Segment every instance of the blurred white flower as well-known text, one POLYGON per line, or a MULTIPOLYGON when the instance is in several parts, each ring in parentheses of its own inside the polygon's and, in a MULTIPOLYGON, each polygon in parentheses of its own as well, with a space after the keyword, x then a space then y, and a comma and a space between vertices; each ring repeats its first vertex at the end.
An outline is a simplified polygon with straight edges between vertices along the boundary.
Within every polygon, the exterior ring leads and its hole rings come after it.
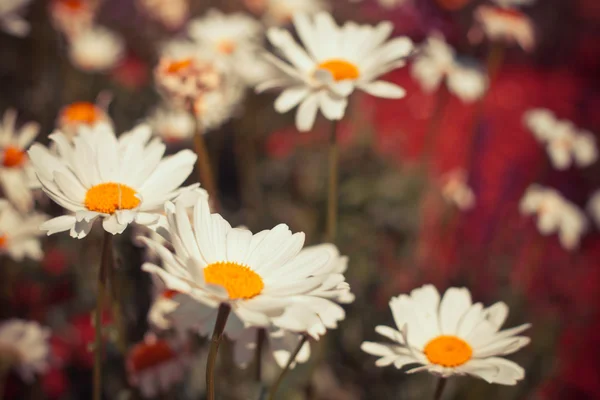
POLYGON ((73 214, 60 216, 46 222, 39 228, 47 231, 48 235, 69 230, 72 237, 83 238, 88 234, 97 218, 102 220, 104 230, 113 234, 121 234, 129 224, 134 223, 149 226, 155 225, 160 219, 160 211, 165 201, 173 199, 184 190, 180 186, 192 172, 197 156, 188 149, 164 158, 165 146, 158 138, 150 141, 151 131, 147 125, 141 125, 117 137, 109 124, 100 124, 93 128, 81 128, 79 135, 74 138, 72 143, 60 132, 49 135, 58 150, 57 156, 40 144, 34 144, 29 151, 30 158, 44 191, 50 198, 73 214))
POLYGON ((28 382, 33 382, 35 374, 42 374, 49 368, 50 346, 48 341, 50 336, 50 332, 48 328, 42 326, 36 322, 17 319, 11 319, 0 323, 0 351, 2 360, 10 360, 12 368, 14 367, 22 379, 28 382))
MULTIPOLYGON (((269 358, 275 361, 280 368, 284 368, 301 340, 301 335, 273 326, 269 326, 265 331, 263 346, 264 352, 269 355, 269 358)), ((259 328, 246 328, 239 337, 237 337, 234 343, 234 362, 242 368, 246 368, 254 359, 255 355, 259 328)), ((294 368, 299 363, 304 363, 310 358, 310 345, 309 341, 305 341, 290 368, 294 368)))
POLYGON ((288 77, 269 80, 257 86, 257 91, 278 87, 286 88, 275 101, 275 109, 280 113, 285 113, 297 106, 296 125, 301 132, 311 130, 319 109, 328 120, 339 120, 343 118, 350 94, 357 88, 375 96, 387 98, 402 98, 406 94, 404 89, 392 83, 375 79, 387 72, 404 65, 413 48, 412 41, 406 37, 395 38, 386 42, 393 29, 391 22, 382 22, 375 27, 348 22, 341 27, 336 24, 332 16, 325 12, 320 12, 312 19, 303 14, 294 14, 294 25, 304 48, 299 45, 288 31, 278 28, 270 28, 267 35, 269 40, 282 55, 283 60, 267 52, 266 57, 288 77))
POLYGON ((71 139, 77 135, 81 127, 85 127, 92 128, 99 124, 112 124, 111 119, 102 107, 96 104, 89 102, 80 101, 69 104, 63 107, 60 111, 57 120, 57 128, 71 139))
POLYGON ((21 129, 16 129, 17 112, 13 109, 9 109, 5 111, 3 119, 0 125, 0 185, 5 196, 20 212, 24 213, 32 209, 34 205, 34 197, 32 191, 32 187, 36 182, 35 176, 27 155, 26 151, 29 146, 37 136, 40 128, 38 123, 32 122, 27 122, 21 129))
POLYGON ((342 274, 334 272, 339 269, 339 264, 331 259, 337 255, 334 245, 324 245, 301 251, 304 241, 304 233, 292 234, 286 225, 281 224, 272 229, 253 234, 245 229, 233 228, 218 214, 211 214, 207 200, 201 198, 194 208, 192 225, 185 205, 179 202, 166 204, 168 228, 175 255, 159 243, 144 238, 140 239, 160 255, 165 269, 149 263, 144 264, 143 269, 160 277, 168 288, 183 294, 174 298, 182 304, 175 312, 182 317, 178 319, 189 326, 198 325, 202 334, 210 332, 220 304, 228 304, 231 310, 226 329, 228 335, 237 336, 245 326, 268 326, 275 317, 281 317, 281 323, 298 331, 315 331, 318 335, 325 327, 333 327, 344 315, 343 309, 331 300, 349 295, 349 288, 342 274), (294 314, 287 317, 284 313, 289 306, 294 306, 294 314), (181 297, 188 297, 191 301, 183 301, 181 297))
POLYGON ((587 209, 588 211, 591 215, 597 226, 600 227, 600 190, 596 190, 589 200, 587 205, 587 209))
POLYGON ((561 245, 568 250, 573 250, 579 246, 581 238, 588 228, 588 222, 583 212, 575 205, 564 198, 558 191, 535 184, 533 184, 527 190, 520 203, 520 211, 525 215, 537 215, 537 228, 542 235, 549 235, 557 232, 561 245))
POLYGON ((191 139, 193 136, 196 128, 194 118, 191 113, 181 108, 163 106, 157 109, 148 117, 147 121, 150 125, 154 133, 162 138, 167 143, 174 143, 191 139))
POLYGON ((569 168, 573 164, 579 167, 586 167, 596 162, 598 158, 598 151, 595 138, 590 132, 584 131, 579 131, 571 121, 557 119, 551 111, 544 109, 534 109, 527 112, 524 117, 524 121, 527 127, 531 130, 538 141, 545 145, 551 161, 554 167, 560 170, 564 170, 569 168))
POLYGON ((172 342, 158 338, 152 334, 147 334, 142 341, 134 345, 129 351, 126 357, 126 366, 130 385, 138 388, 144 398, 154 398, 158 395, 168 393, 172 386, 180 382, 184 379, 187 367, 189 364, 190 359, 185 347, 178 343, 172 342))
POLYGON ((72 39, 79 34, 86 31, 92 26, 98 4, 94 1, 90 0, 51 0, 49 4, 49 11, 51 19, 55 29, 65 34, 68 39, 72 39))
POLYGON ((30 25, 22 16, 24 9, 32 0, 0 0, 0 29, 14 36, 23 37, 29 33, 30 29, 30 25))
POLYGON ((443 180, 442 195, 447 202, 454 205, 461 210, 468 210, 474 208, 476 200, 474 193, 467 183, 467 175, 465 171, 461 169, 457 169, 450 172, 445 175, 442 180, 443 180))
POLYGON ((497 7, 486 5, 481 5, 475 11, 475 20, 478 25, 469 33, 470 37, 476 41, 480 40, 481 33, 485 35, 491 41, 498 41, 505 42, 509 44, 516 43, 526 51, 532 51, 535 44, 535 35, 533 23, 529 17, 520 11, 513 8, 497 7))
POLYGON ((26 257, 39 261, 43 258, 43 253, 41 243, 39 237, 44 234, 38 227, 48 218, 44 214, 33 212, 23 215, 11 206, 7 201, 0 199, 0 254, 6 254, 16 261, 21 261, 26 257))
POLYGON ((236 76, 230 73, 228 68, 221 64, 213 61, 194 44, 187 42, 173 42, 166 47, 155 70, 155 79, 158 87, 168 99, 179 107, 194 111, 204 131, 218 127, 231 118, 239 105, 244 93, 244 87, 236 76))
POLYGON ((411 72, 414 78, 417 79, 425 91, 432 92, 438 89, 444 80, 449 90, 464 102, 472 102, 482 97, 486 90, 488 85, 487 77, 481 68, 460 62, 457 58, 454 49, 447 44, 441 34, 436 33, 429 37, 418 56, 413 63, 411 72))
POLYGON ((112 31, 100 26, 96 26, 88 29, 72 38, 69 44, 69 57, 74 66, 82 70, 90 72, 103 72, 111 69, 123 58, 125 49, 125 44, 122 38, 112 31))
POLYGON ((412 364, 421 364, 408 368, 407 374, 426 371, 444 378, 456 375, 470 375, 492 383, 507 385, 514 385, 525 377, 525 370, 517 364, 501 357, 514 353, 529 343, 530 339, 524 336, 515 336, 529 328, 531 324, 524 324, 510 329, 499 330, 506 320, 509 310, 505 303, 499 302, 485 309, 480 302, 473 304, 469 290, 465 288, 448 288, 440 302, 440 295, 433 285, 426 285, 412 291, 409 296, 404 294, 391 299, 390 306, 397 329, 380 325, 375 328, 376 332, 392 341, 393 343, 364 342, 361 346, 362 351, 380 357, 375 363, 379 367, 393 365, 399 369, 412 364))
POLYGON ((137 5, 141 11, 147 14, 153 19, 160 23, 168 29, 173 30, 180 28, 186 21, 189 15, 189 5, 188 0, 137 0, 137 5))
POLYGON ((265 24, 269 26, 281 26, 292 22, 293 15, 302 13, 310 15, 315 14, 320 11, 325 11, 329 9, 328 3, 324 0, 244 0, 248 8, 257 14, 261 14, 265 24))
POLYGON ((492 0, 493 2, 499 6, 508 8, 512 7, 529 6, 534 4, 538 0, 492 0))

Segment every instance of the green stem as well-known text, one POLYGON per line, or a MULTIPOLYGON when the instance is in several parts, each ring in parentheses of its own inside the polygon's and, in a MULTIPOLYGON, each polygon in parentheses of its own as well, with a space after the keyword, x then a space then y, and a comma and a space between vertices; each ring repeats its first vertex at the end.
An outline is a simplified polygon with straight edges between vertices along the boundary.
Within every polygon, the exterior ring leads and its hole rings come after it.
POLYGON ((97 297, 96 306, 96 311, 94 316, 95 334, 94 356, 95 361, 94 366, 94 400, 101 400, 102 394, 102 367, 103 345, 102 318, 104 298, 104 291, 107 279, 112 263, 112 243, 113 235, 106 231, 104 231, 101 259, 98 277, 97 297))
POLYGON ((284 378, 287 374, 291 367, 291 366, 296 359, 301 349, 305 343, 308 339, 308 334, 303 334, 297 346, 294 351, 291 355, 286 365, 278 377, 275 383, 272 387, 270 391, 268 399, 270 400, 274 400, 276 393, 284 378))
POLYGON ((450 98, 450 94, 444 82, 439 88, 436 97, 434 109, 429 121, 429 123, 424 140, 422 155, 422 162, 425 166, 430 161, 434 148, 435 141, 439 134, 441 127, 445 109, 450 98))
POLYGON ((255 382, 262 382, 262 355, 263 345, 265 341, 266 337, 266 332, 264 328, 259 328, 257 331, 256 347, 255 352, 255 363, 256 367, 255 372, 255 382))
POLYGON ((194 118, 196 122, 196 131, 194 137, 194 149, 197 156, 197 167, 198 179, 202 186, 209 194, 212 205, 218 210, 219 206, 217 189, 213 172, 209 156, 204 137, 204 133, 199 120, 194 114, 194 118))
POLYGON ((447 382, 447 378, 439 378, 436 388, 435 394, 434 396, 434 400, 440 400, 442 397, 443 392, 447 382))
POLYGON ((338 171, 339 155, 337 141, 337 121, 332 121, 332 122, 329 140, 329 154, 328 158, 329 166, 328 191, 327 208, 326 241, 334 243, 337 235, 338 200, 338 171))
POLYGON ((231 308, 228 304, 221 303, 218 310, 217 318, 211 340, 211 344, 207 361, 206 376, 207 400, 214 400, 215 396, 214 371, 215 371, 216 361, 219 347, 231 308))

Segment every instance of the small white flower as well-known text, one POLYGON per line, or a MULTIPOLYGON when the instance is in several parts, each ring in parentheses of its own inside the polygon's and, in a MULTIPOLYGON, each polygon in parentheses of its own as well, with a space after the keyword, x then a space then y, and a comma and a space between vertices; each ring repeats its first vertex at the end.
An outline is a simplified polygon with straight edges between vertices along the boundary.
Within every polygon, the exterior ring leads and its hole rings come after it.
POLYGON ((325 12, 320 12, 312 20, 305 14, 294 14, 294 25, 304 47, 299 45, 288 31, 278 28, 270 28, 267 35, 269 40, 282 55, 285 61, 270 54, 264 54, 273 64, 286 74, 286 78, 269 80, 257 86, 257 92, 278 86, 286 88, 276 100, 274 106, 279 113, 284 113, 298 106, 296 117, 296 126, 301 131, 311 130, 319 109, 328 120, 339 120, 343 118, 350 94, 357 88, 375 96, 387 98, 403 98, 406 91, 397 85, 376 79, 387 72, 405 65, 406 59, 413 48, 412 41, 406 37, 395 38, 386 42, 393 29, 391 22, 383 22, 374 27, 348 22, 340 27, 335 22, 331 15, 325 12))
POLYGON ((510 44, 516 43, 526 51, 532 51, 535 44, 535 35, 533 23, 529 17, 517 9, 502 7, 497 7, 486 5, 481 5, 475 11, 475 19, 483 33, 492 41, 502 41, 510 44))
POLYGON ((457 375, 469 375, 480 378, 490 383, 514 385, 525 377, 525 370, 517 364, 501 357, 516 352, 530 342, 529 338, 517 335, 530 327, 529 323, 509 329, 499 330, 506 320, 509 310, 505 303, 499 302, 487 308, 483 307, 481 303, 472 303, 470 292, 465 288, 448 288, 440 302, 440 295, 433 285, 426 285, 412 291, 409 296, 404 294, 391 299, 390 306, 397 329, 380 325, 375 328, 376 332, 392 341, 392 344, 371 342, 363 342, 361 349, 370 354, 380 357, 376 362, 377 366, 382 367, 392 365, 399 369, 411 365, 406 373, 425 371, 444 377, 457 375))
POLYGON ((41 260, 43 256, 43 252, 39 238, 44 233, 40 231, 39 226, 48 218, 44 214, 33 212, 26 215, 22 215, 7 202, 4 200, 0 199, 0 254, 7 254, 13 259, 17 261, 21 261, 26 257, 36 260, 41 260))
POLYGON ((467 183, 467 175, 465 171, 460 169, 458 170, 454 170, 448 173, 443 179, 444 183, 442 189, 442 194, 445 200, 450 203, 453 204, 461 210, 467 210, 472 209, 475 205, 475 196, 472 190, 467 183))
POLYGON ((596 223, 599 228, 600 226, 600 190, 596 190, 589 200, 587 205, 587 209, 596 223))
POLYGON ((73 38, 69 45, 69 56, 73 65, 82 70, 93 72, 104 72, 114 67, 122 59, 125 49, 125 44, 122 38, 115 33, 103 27, 96 26, 88 29, 73 38))
POLYGON ((105 123, 112 124, 112 122, 108 115, 102 107, 96 104, 89 102, 79 101, 81 102, 75 102, 65 106, 60 110, 57 120, 57 128, 65 134, 71 139, 77 135, 81 127, 85 127, 92 128, 99 124, 105 123))
POLYGON ((147 121, 155 134, 161 137, 166 143, 185 141, 191 139, 195 132, 196 127, 194 118, 190 112, 180 108, 162 107, 155 110, 150 116, 147 121))
POLYGON ((264 23, 269 26, 281 26, 292 22, 293 15, 302 13, 310 15, 315 14, 320 11, 325 11, 329 9, 327 2, 323 0, 245 0, 246 5, 255 12, 262 15, 264 23))
POLYGON ((79 135, 74 138, 72 143, 60 132, 49 135, 59 152, 57 156, 40 144, 34 144, 28 152, 44 191, 50 198, 73 214, 58 217, 44 223, 40 228, 51 234, 69 230, 72 237, 83 238, 89 233, 96 218, 102 220, 104 229, 113 234, 122 233, 129 224, 134 223, 150 226, 154 225, 160 220, 160 210, 165 201, 173 199, 183 190, 179 188, 192 171, 197 156, 189 150, 183 150, 175 155, 163 158, 166 146, 157 138, 150 141, 151 131, 148 126, 141 125, 117 138, 111 127, 106 124, 100 124, 93 128, 81 128, 79 135))
POLYGON ((51 0, 49 6, 49 11, 52 22, 55 28, 59 31, 64 33, 68 39, 72 39, 77 35, 87 30, 92 26, 97 7, 96 2, 88 0, 51 0))
POLYGON ((579 131, 572 122, 564 120, 560 120, 555 117, 553 113, 545 109, 535 109, 529 111, 525 114, 524 121, 527 126, 533 133, 537 140, 545 145, 551 161, 554 167, 560 170, 568 169, 573 163, 579 167, 586 167, 596 162, 598 158, 598 152, 595 138, 590 132, 584 131, 579 131))
POLYGON ((155 78, 157 86, 168 99, 181 108, 193 110, 200 124, 204 131, 216 128, 231 118, 237 109, 244 93, 244 87, 237 76, 231 73, 226 66, 213 60, 195 44, 191 42, 174 41, 170 43, 163 49, 161 58, 155 70, 155 78))
POLYGON ((28 158, 26 151, 29 146, 37 136, 39 132, 39 124, 32 122, 28 122, 20 129, 16 129, 17 112, 13 109, 9 109, 5 111, 3 119, 0 125, 0 184, 3 192, 6 197, 20 212, 24 213, 32 209, 34 205, 34 197, 32 191, 32 187, 36 180, 28 158))
MULTIPOLYGON (((284 368, 287 364, 292 354, 297 347, 301 339, 302 335, 272 326, 266 329, 266 333, 263 346, 264 350, 276 363, 280 368, 284 368)), ((259 328, 254 327, 245 329, 239 337, 234 341, 234 362, 242 368, 246 368, 254 359, 255 355, 259 328)), ((299 363, 305 363, 310 358, 310 345, 309 341, 305 341, 290 368, 294 368, 299 363)))
POLYGON ((36 322, 17 319, 11 319, 4 322, 0 323, 0 351, 2 359, 9 359, 23 380, 31 383, 34 379, 34 375, 44 373, 49 367, 50 348, 48 340, 50 336, 50 331, 36 322))
POLYGON ((168 29, 174 30, 180 28, 186 21, 189 15, 189 5, 188 0, 137 0, 138 7, 152 18, 162 24, 168 29))
MULTIPOLYGON (((210 329, 210 321, 214 321, 218 306, 222 303, 230 306, 232 311, 227 325, 238 325, 234 330, 240 332, 246 326, 268 326, 275 317, 284 317, 282 322, 298 331, 319 330, 324 326, 331 327, 343 317, 343 309, 330 300, 346 294, 349 290, 342 274, 334 272, 340 266, 333 261, 332 245, 301 251, 304 243, 304 233, 292 234, 286 225, 281 224, 272 229, 253 234, 245 229, 233 228, 218 214, 211 214, 207 200, 200 199, 193 210, 193 224, 183 203, 167 203, 165 207, 174 254, 160 244, 145 238, 140 239, 160 255, 165 269, 149 263, 144 264, 143 269, 160 277, 168 288, 180 292, 194 300, 192 304, 182 301, 182 306, 192 310, 192 315, 187 319, 187 323, 201 325, 201 329, 210 329), (297 311, 294 317, 283 315, 288 306, 295 306, 297 311), (206 306, 199 307, 198 302, 206 306)), ((178 310, 183 315, 189 315, 185 311, 178 310)))
POLYGON ((486 90, 488 85, 487 78, 482 69, 475 66, 468 65, 458 61, 454 49, 447 44, 441 34, 436 33, 428 38, 419 55, 415 60, 412 67, 412 76, 419 81, 425 91, 430 92, 437 90, 444 80, 449 90, 463 101, 468 102, 474 101, 482 97, 486 90))
POLYGON ((160 394, 168 393, 172 386, 180 382, 184 379, 187 367, 189 364, 189 356, 181 344, 173 343, 163 339, 158 338, 152 334, 146 334, 144 340, 134 345, 129 351, 126 358, 126 365, 129 383, 134 387, 138 387, 143 397, 148 398, 154 398, 160 394))
POLYGON ((32 0, 0 0, 0 29, 14 36, 23 37, 29 34, 30 29, 30 25, 22 16, 24 9, 32 0))
POLYGON ((542 235, 549 235, 553 233, 558 233, 559 239, 562 246, 568 250, 572 250, 578 247, 582 236, 588 228, 588 223, 582 211, 575 205, 564 198, 560 193, 553 189, 543 187, 534 183, 527 190, 520 204, 520 210, 525 215, 536 215, 538 229, 542 235))

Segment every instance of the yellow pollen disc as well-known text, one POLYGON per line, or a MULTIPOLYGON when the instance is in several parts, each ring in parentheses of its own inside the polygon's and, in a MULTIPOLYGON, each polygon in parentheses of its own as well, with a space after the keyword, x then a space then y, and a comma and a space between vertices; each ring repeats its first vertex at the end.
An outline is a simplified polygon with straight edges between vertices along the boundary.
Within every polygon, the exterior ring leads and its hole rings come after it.
POLYGON ((455 336, 449 335, 442 335, 433 339, 425 345, 424 353, 431 363, 447 367, 456 367, 465 363, 471 359, 473 351, 470 345, 463 340, 455 336))
POLYGON ((173 61, 168 65, 167 70, 168 73, 172 73, 174 74, 180 72, 185 69, 189 68, 192 64, 192 60, 188 58, 189 59, 185 59, 173 61))
POLYGON ((102 112, 98 108, 97 106, 92 103, 86 102, 75 102, 64 108, 62 115, 68 122, 77 123, 92 124, 98 121, 101 117, 102 112))
POLYGON ((223 39, 217 43, 217 51, 224 54, 231 54, 235 51, 236 47, 236 44, 232 41, 227 39, 223 39))
POLYGON ((357 66, 347 61, 340 59, 331 59, 325 61, 321 63, 316 67, 319 69, 324 69, 329 71, 332 75, 335 81, 348 80, 357 79, 360 75, 360 73, 357 66))
POLYGON ((25 152, 20 149, 13 146, 9 146, 4 150, 2 165, 6 167, 18 167, 24 163, 27 158, 25 152))
POLYGON ((108 214, 112 214, 118 210, 137 208, 140 203, 140 199, 136 197, 136 191, 126 185, 109 182, 111 183, 104 183, 91 187, 86 194, 84 204, 88 210, 108 214))
POLYGON ((209 283, 223 286, 227 291, 230 299, 249 299, 261 293, 264 287, 263 279, 248 267, 232 262, 219 262, 208 265, 204 269, 204 277, 206 282, 209 283))
POLYGON ((0 234, 0 248, 4 247, 6 245, 7 239, 6 235, 0 234))

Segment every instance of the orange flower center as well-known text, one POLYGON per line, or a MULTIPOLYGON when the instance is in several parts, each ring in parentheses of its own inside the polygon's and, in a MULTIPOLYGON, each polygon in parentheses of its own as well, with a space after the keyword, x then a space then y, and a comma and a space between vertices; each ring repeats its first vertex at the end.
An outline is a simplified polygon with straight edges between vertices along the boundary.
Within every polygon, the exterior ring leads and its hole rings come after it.
POLYGON ((247 266, 242 265, 232 262, 219 262, 208 265, 204 269, 204 278, 207 283, 219 285, 223 286, 227 291, 230 299, 249 299, 261 293, 264 287, 263 281, 261 277, 247 266))
POLYGON ((137 372, 145 369, 154 367, 161 364, 172 360, 176 355, 170 345, 164 340, 158 340, 151 343, 139 343, 132 348, 128 356, 128 362, 130 367, 137 372))
POLYGON ((79 0, 60 0, 58 1, 68 9, 73 12, 80 11, 83 7, 83 1, 79 0))
POLYGON ((352 79, 350 80, 357 79, 360 75, 360 73, 357 66, 347 61, 340 59, 331 59, 323 62, 318 65, 316 69, 323 69, 329 71, 332 75, 334 80, 337 81, 352 79))
POLYGON ((171 289, 169 289, 162 292, 162 297, 166 298, 167 299, 171 299, 176 295, 180 293, 181 292, 171 289))
POLYGON ((103 183, 92 187, 87 191, 84 202, 85 205, 88 210, 107 214, 113 214, 116 210, 131 209, 137 208, 141 201, 136 195, 136 191, 125 185, 111 182, 109 183, 103 183))
POLYGON ((102 113, 97 106, 92 103, 86 102, 77 102, 68 106, 63 110, 62 115, 65 120, 70 123, 81 123, 91 125, 98 121, 101 117, 102 113))
POLYGON ((223 39, 218 42, 216 47, 218 52, 225 54, 231 54, 235 51, 236 47, 236 44, 232 41, 228 39, 223 39))
POLYGON ((456 367, 465 363, 471 359, 473 352, 471 346, 463 340, 455 336, 449 335, 442 335, 433 339, 425 346, 424 353, 431 363, 447 367, 456 367))
POLYGON ((492 10, 499 16, 508 19, 518 19, 516 20, 523 18, 524 14, 518 10, 516 9, 510 8, 496 7, 492 10))
POLYGON ((0 248, 1 248, 5 247, 7 240, 7 236, 3 234, 0 234, 0 248))
POLYGON ((2 165, 6 167, 19 167, 24 163, 27 158, 26 153, 20 149, 16 147, 12 146, 8 146, 4 151, 2 165))
POLYGON ((185 59, 172 61, 168 64, 167 68, 167 72, 170 73, 175 74, 180 72, 192 66, 192 59, 188 58, 185 59))

